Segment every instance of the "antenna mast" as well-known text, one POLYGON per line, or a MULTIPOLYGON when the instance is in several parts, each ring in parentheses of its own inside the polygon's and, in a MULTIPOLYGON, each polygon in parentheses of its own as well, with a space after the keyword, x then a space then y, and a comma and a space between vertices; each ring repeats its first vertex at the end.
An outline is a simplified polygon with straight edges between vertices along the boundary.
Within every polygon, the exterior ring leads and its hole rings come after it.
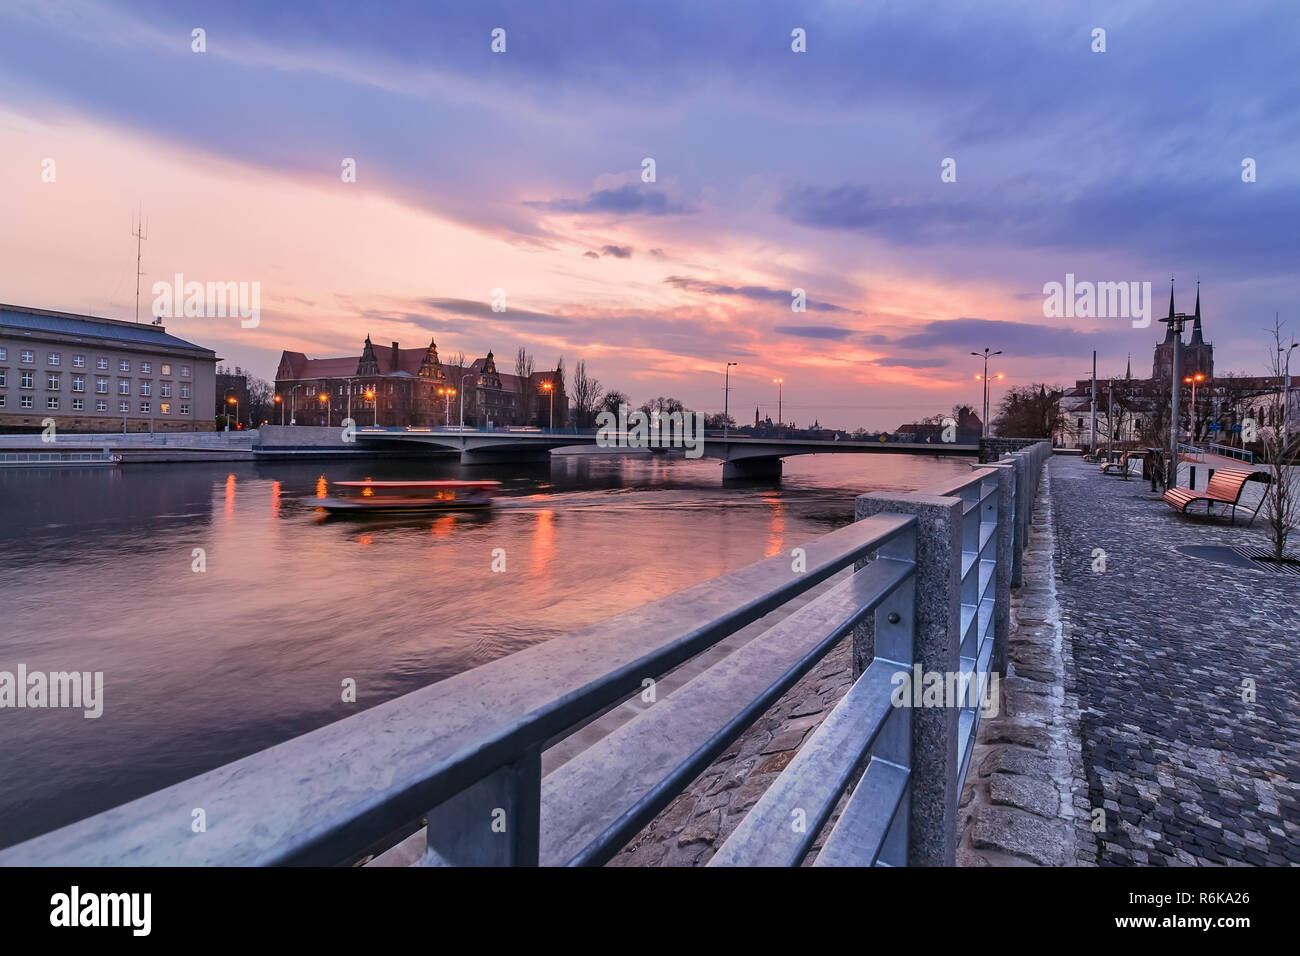
MULTIPOLYGON (((139 322, 140 277, 144 274, 141 270, 142 252, 142 241, 147 240, 147 223, 143 222, 142 216, 133 219, 131 235, 137 238, 137 281, 135 315, 135 322, 139 322)), ((142 205, 140 212, 142 213, 142 205)))

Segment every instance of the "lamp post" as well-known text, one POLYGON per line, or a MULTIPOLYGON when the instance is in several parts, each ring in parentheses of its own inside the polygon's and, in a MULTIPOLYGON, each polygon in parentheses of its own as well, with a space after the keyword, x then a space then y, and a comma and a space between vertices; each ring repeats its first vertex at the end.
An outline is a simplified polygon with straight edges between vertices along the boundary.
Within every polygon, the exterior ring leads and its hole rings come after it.
POLYGON ((542 390, 546 391, 550 397, 549 400, 549 426, 552 431, 554 427, 553 412, 554 386, 552 381, 546 381, 541 384, 542 390))
POLYGON ((1177 486, 1179 432, 1179 419, 1182 333, 1185 322, 1188 317, 1185 313, 1175 313, 1158 321, 1168 323, 1173 332, 1171 379, 1170 459, 1167 467, 1166 488, 1171 489, 1177 486))
POLYGON ((332 422, 332 397, 327 393, 321 393, 318 397, 319 402, 327 404, 327 428, 332 422))
POLYGON ((464 382, 469 379, 473 378, 475 373, 472 372, 461 376, 460 403, 460 428, 464 429, 464 382))
POLYGON ((735 362, 727 362, 724 374, 724 440, 727 439, 729 432, 729 368, 739 364, 735 362))
MULTIPOLYGON (((238 399, 235 397, 228 397, 227 402, 235 406, 235 411, 236 425, 238 428, 239 416, 239 410, 238 399)), ((229 432, 229 415, 227 415, 226 431, 229 432)))
POLYGON ((455 395, 457 391, 455 388, 447 387, 443 387, 438 390, 438 394, 441 394, 445 396, 444 426, 449 425, 450 411, 449 405, 451 396, 455 395))
POLYGON ((988 374, 987 370, 988 360, 991 356, 1002 354, 1001 350, 993 351, 986 347, 983 353, 972 352, 971 355, 983 358, 983 375, 976 378, 983 378, 983 406, 982 437, 988 437, 989 431, 989 401, 988 374))
POLYGON ((1203 373, 1198 373, 1193 376, 1184 377, 1184 383, 1190 383, 1192 387, 1191 397, 1190 418, 1190 442, 1194 444, 1196 440, 1196 415, 1197 411, 1196 398, 1196 387, 1198 383, 1204 381, 1205 377, 1203 373))
POLYGON ((274 403, 279 405, 281 409, 282 427, 285 423, 285 410, 282 396, 277 393, 273 398, 274 403))
POLYGON ((773 383, 778 384, 778 428, 781 424, 782 418, 783 390, 783 378, 776 378, 773 383))
POLYGON ((375 392, 373 387, 368 387, 364 393, 364 397, 372 404, 373 422, 374 427, 377 427, 377 402, 375 399, 375 392))

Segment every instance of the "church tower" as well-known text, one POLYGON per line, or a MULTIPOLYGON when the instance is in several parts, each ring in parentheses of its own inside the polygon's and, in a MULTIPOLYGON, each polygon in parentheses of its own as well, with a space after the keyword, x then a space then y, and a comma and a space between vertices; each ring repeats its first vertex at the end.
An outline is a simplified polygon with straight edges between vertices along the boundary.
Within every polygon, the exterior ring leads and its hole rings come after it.
POLYGON ((1186 375, 1202 374, 1208 379, 1213 378, 1213 345, 1204 341, 1203 334, 1199 288, 1198 280, 1194 319, 1191 340, 1184 348, 1182 358, 1182 365, 1186 375))

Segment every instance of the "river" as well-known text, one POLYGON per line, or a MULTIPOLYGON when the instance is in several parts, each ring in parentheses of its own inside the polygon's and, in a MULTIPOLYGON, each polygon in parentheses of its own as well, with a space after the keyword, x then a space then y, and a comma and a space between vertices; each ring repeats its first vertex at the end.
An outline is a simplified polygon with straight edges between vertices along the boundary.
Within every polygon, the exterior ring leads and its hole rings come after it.
POLYGON ((103 714, 95 719, 71 709, 0 709, 0 846, 5 846, 145 794, 443 678, 762 559, 851 521, 854 493, 886 489, 910 490, 969 472, 971 459, 847 454, 787 458, 781 483, 722 488, 718 461, 644 457, 556 456, 549 465, 463 468, 455 461, 295 462, 126 466, 114 469, 0 469, 0 671, 103 671, 103 714), (498 506, 489 514, 452 514, 405 520, 322 520, 312 504, 327 480, 486 477, 504 482, 498 506), (356 682, 357 704, 343 703, 341 685, 349 677, 356 682), (505 572, 492 571, 495 549, 504 549, 505 572))

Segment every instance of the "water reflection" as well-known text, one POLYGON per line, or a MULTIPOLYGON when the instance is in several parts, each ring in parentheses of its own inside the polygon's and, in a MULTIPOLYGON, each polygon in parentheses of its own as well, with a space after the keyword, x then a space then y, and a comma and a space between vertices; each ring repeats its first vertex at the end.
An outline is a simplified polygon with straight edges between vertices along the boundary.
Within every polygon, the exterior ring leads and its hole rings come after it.
POLYGON ((891 487, 911 488, 970 470, 967 462, 910 459, 904 456, 832 456, 788 460, 783 483, 760 490, 722 488, 719 463, 705 459, 563 457, 541 466, 463 468, 456 460, 145 465, 106 469, 0 469, 0 669, 105 671, 105 710, 96 721, 53 710, 7 714, 0 750, 0 846, 128 800, 437 680, 777 553, 851 520, 853 493, 891 487), (322 520, 316 504, 332 480, 488 478, 503 482, 492 511, 322 520), (357 680, 358 704, 343 705, 338 688, 345 677, 357 680), (494 548, 506 549, 506 572, 490 570, 494 548), (191 570, 195 548, 205 551, 205 571, 191 570))

